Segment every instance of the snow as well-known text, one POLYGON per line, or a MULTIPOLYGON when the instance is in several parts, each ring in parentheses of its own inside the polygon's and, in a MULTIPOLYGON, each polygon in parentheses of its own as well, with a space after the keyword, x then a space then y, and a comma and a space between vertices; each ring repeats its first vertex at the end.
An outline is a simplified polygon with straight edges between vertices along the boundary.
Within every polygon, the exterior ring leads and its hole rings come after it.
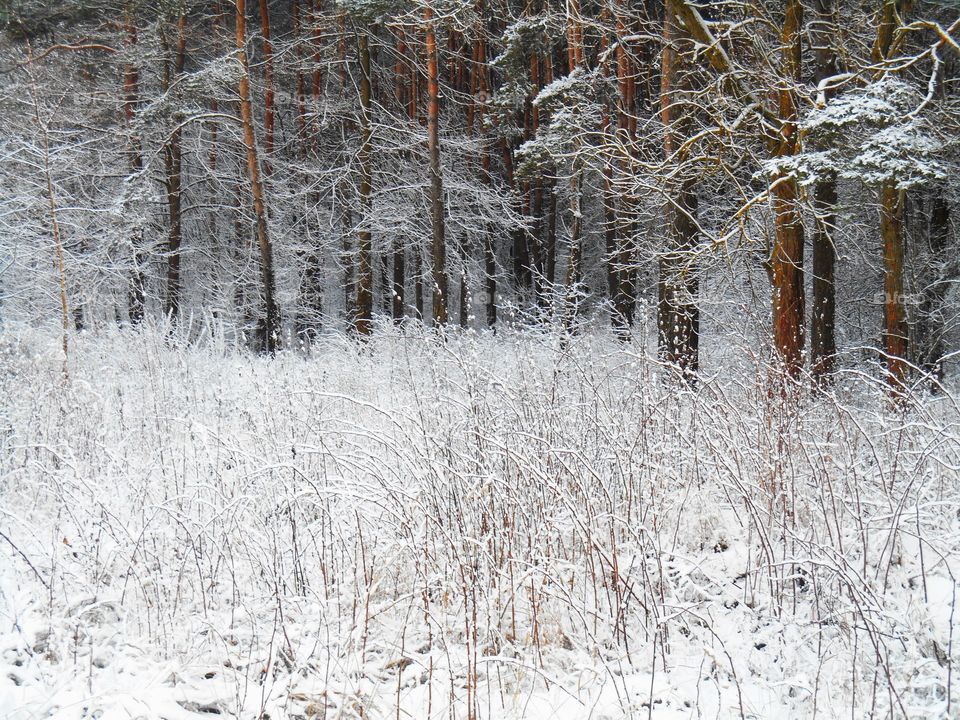
POLYGON ((749 718, 903 716, 938 719, 958 712, 952 658, 957 627, 955 569, 960 529, 960 414, 949 395, 927 396, 908 412, 891 409, 882 390, 854 371, 828 396, 800 400, 795 408, 766 392, 763 367, 705 379, 696 389, 681 391, 651 378, 664 373, 637 342, 623 345, 592 331, 563 344, 545 332, 451 335, 443 343, 418 330, 384 330, 367 343, 326 336, 310 354, 287 352, 268 360, 224 346, 183 346, 155 332, 74 335, 68 384, 61 381, 57 340, 33 329, 7 326, 0 372, 0 717, 194 720, 214 714, 242 718, 749 718))
POLYGON ((821 178, 833 175, 875 186, 890 180, 903 189, 947 179, 951 172, 942 157, 946 140, 930 118, 917 115, 924 99, 910 85, 892 76, 884 76, 864 87, 847 91, 820 107, 808 111, 801 124, 806 136, 806 149, 797 155, 768 161, 764 164, 767 174, 796 173, 804 184, 810 184, 821 178))

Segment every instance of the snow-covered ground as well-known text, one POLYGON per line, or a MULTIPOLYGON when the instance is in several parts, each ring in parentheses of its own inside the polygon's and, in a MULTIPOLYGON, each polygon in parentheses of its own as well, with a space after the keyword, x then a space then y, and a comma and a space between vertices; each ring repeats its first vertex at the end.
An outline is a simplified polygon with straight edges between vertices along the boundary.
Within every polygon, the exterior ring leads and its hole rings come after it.
POLYGON ((792 404, 770 395, 747 364, 685 392, 660 381, 663 374, 638 348, 588 333, 564 348, 548 335, 453 336, 445 343, 387 332, 362 347, 342 338, 325 339, 311 357, 286 352, 271 360, 215 347, 168 347, 153 333, 74 338, 68 383, 61 382, 57 340, 8 327, 0 369, 0 716, 13 719, 246 718, 829 718, 958 716, 956 582, 960 533, 960 413, 950 395, 927 396, 905 413, 896 412, 867 376, 851 373, 831 395, 792 404))

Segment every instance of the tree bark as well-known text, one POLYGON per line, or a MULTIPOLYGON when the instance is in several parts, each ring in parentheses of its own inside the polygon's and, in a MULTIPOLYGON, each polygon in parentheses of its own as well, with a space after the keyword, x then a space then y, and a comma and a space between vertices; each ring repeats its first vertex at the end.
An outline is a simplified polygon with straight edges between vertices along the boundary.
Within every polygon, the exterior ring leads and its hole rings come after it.
MULTIPOLYGON (((546 224, 546 237, 543 250, 545 270, 545 284, 551 291, 556 279, 557 220, 557 199, 555 181, 550 178, 546 191, 549 195, 548 210, 546 224)), ((544 81, 547 86, 554 82, 553 56, 548 53, 544 59, 544 81)), ((544 306, 546 302, 545 295, 541 302, 544 306)))
MULTIPOLYGON (((668 199, 665 211, 668 226, 667 247, 659 261, 658 302, 658 353, 661 359, 677 368, 685 379, 693 378, 699 367, 699 322, 697 269, 694 254, 698 238, 696 221, 697 201, 694 179, 681 172, 679 181, 667 189, 668 199)), ((690 109, 681 104, 686 84, 686 73, 683 56, 677 49, 688 44, 687 36, 668 11, 664 18, 664 45, 661 74, 661 119, 665 127, 664 156, 667 163, 682 163, 684 158, 679 148, 690 131, 688 121, 690 109)))
MULTIPOLYGON (((392 251, 393 259, 391 290, 391 316, 394 323, 401 323, 405 316, 406 249, 399 238, 394 238, 392 251)), ((408 92, 412 92, 408 85, 408 77, 406 68, 407 52, 405 37, 402 29, 398 29, 397 54, 397 62, 395 66, 395 91, 398 109, 402 114, 408 110, 408 92)))
MULTIPOLYGON (((814 190, 815 225, 812 237, 813 293, 810 342, 811 372, 818 381, 823 381, 833 373, 836 359, 835 316, 835 262, 836 252, 832 234, 836 218, 837 189, 835 177, 831 175, 817 181, 814 190)), ((835 34, 834 0, 814 0, 816 16, 810 26, 810 36, 813 44, 816 67, 814 79, 817 84, 837 74, 839 69, 834 43, 835 34)), ((829 101, 835 93, 827 88, 824 100, 829 101)))
POLYGON ((433 284, 432 317, 434 326, 444 326, 448 320, 448 279, 446 273, 446 256, 444 216, 444 204, 439 141, 439 97, 438 54, 433 19, 433 10, 428 5, 424 11, 428 91, 428 145, 430 164, 430 200, 432 224, 432 280, 433 284))
MULTIPOLYGON (((602 173, 603 183, 602 188, 603 225, 605 244, 605 255, 604 260, 608 300, 610 308, 610 323, 616 337, 625 340, 629 338, 629 326, 624 315, 620 313, 621 305, 619 296, 621 272, 618 209, 618 195, 613 188, 613 160, 607 157, 603 164, 602 173)), ((622 100, 621 67, 621 48, 618 43, 614 52, 614 64, 609 61, 609 38, 605 32, 601 37, 598 56, 607 58, 601 68, 602 74, 609 79, 616 79, 621 98, 602 105, 600 124, 607 142, 612 144, 620 126, 620 110, 619 105, 622 100), (615 124, 612 116, 613 112, 618 116, 615 124), (610 105, 615 105, 612 114, 610 105)), ((607 26, 611 20, 609 8, 604 6, 601 12, 601 24, 607 26)))
POLYGON ((241 122, 246 150, 247 174, 253 200, 253 209, 256 222, 256 234, 259 250, 261 281, 264 304, 264 315, 260 327, 260 346, 262 351, 272 353, 281 346, 281 316, 275 297, 275 284, 272 253, 259 161, 254 130, 249 78, 249 67, 246 51, 246 0, 235 0, 236 12, 236 41, 237 57, 241 67, 239 89, 241 122))
MULTIPOLYGON (((772 180, 775 221, 775 239, 770 258, 770 274, 772 286, 772 305, 774 341, 785 372, 792 377, 798 377, 804 364, 805 322, 805 293, 803 269, 804 235, 799 203, 800 197, 799 187, 795 176, 776 174, 772 180)), ((801 65, 801 32, 803 9, 800 0, 788 0, 782 32, 783 56, 781 86, 778 92, 780 125, 778 133, 769 139, 775 157, 784 157, 795 154, 799 146, 798 117, 795 84, 800 81, 801 65)))
MULTIPOLYGON (((423 321, 425 316, 423 255, 423 240, 418 236, 414 242, 412 255, 413 273, 414 309, 417 320, 423 321)), ((419 102, 421 89, 420 74, 418 70, 419 54, 415 46, 411 46, 412 61, 410 65, 408 76, 409 80, 408 105, 408 117, 412 124, 416 124, 419 119, 419 102)))
MULTIPOLYGON (((669 16, 678 20, 693 39, 705 47, 704 55, 713 68, 723 76, 723 80, 733 91, 749 100, 763 118, 777 126, 778 132, 768 134, 766 139, 773 157, 785 157, 795 153, 799 142, 795 85, 799 82, 801 67, 801 42, 802 6, 800 0, 787 0, 785 17, 781 35, 783 54, 781 84, 776 94, 779 107, 777 113, 771 113, 760 96, 744 85, 722 43, 718 41, 696 7, 686 0, 666 0, 665 8, 669 16)), ((805 298, 803 279, 803 229, 798 204, 800 194, 796 178, 777 174, 771 180, 775 221, 775 241, 769 260, 772 302, 774 343, 785 371, 792 376, 798 376, 803 365, 805 298)))
POLYGON ((275 116, 274 99, 275 95, 274 86, 274 67, 269 14, 268 0, 259 0, 259 8, 261 23, 262 45, 264 68, 264 83, 265 87, 264 104, 264 131, 265 139, 263 169, 264 176, 269 176, 271 172, 270 158, 272 157, 274 148, 274 120, 275 116))
POLYGON ((938 184, 933 191, 932 204, 928 227, 928 244, 930 260, 934 270, 929 275, 924 291, 914 343, 916 350, 917 364, 939 381, 944 377, 943 359, 945 355, 943 309, 948 285, 941 268, 946 259, 950 234, 950 207, 945 195, 945 188, 938 184))
MULTIPOLYGON (((571 217, 569 251, 566 282, 567 294, 563 322, 564 331, 572 331, 578 312, 577 286, 581 279, 582 271, 581 267, 582 255, 581 170, 578 166, 579 143, 575 138, 573 154, 574 159, 570 177, 570 207, 571 217)), ((571 75, 584 64, 582 22, 579 0, 567 0, 567 25, 566 29, 568 70, 571 75)))
MULTIPOLYGON (((883 248, 884 264, 884 320, 883 341, 887 372, 887 381, 894 395, 899 396, 905 386, 908 370, 907 358, 909 329, 907 324, 904 291, 903 267, 904 259, 904 241, 902 236, 904 193, 897 188, 894 179, 884 181, 880 189, 880 231, 883 248)), ((898 14, 897 0, 883 0, 877 37, 872 54, 873 61, 878 63, 890 58, 898 14)))
POLYGON ((894 391, 899 392, 904 388, 908 370, 907 362, 909 329, 907 323, 904 299, 904 281, 903 277, 904 247, 902 233, 904 194, 892 181, 885 181, 880 190, 880 229, 883 246, 884 266, 884 351, 886 358, 888 381, 894 391))
MULTIPOLYGON (((615 286, 613 300, 616 321, 621 337, 628 339, 633 320, 636 301, 635 290, 636 271, 632 245, 632 234, 633 228, 630 198, 620 197, 619 213, 614 213, 613 219, 616 224, 615 244, 616 260, 615 286)), ((619 95, 618 99, 617 128, 619 133, 633 141, 636 134, 636 119, 633 113, 636 90, 634 65, 629 50, 627 38, 629 34, 625 18, 628 11, 625 0, 617 0, 615 8, 617 41, 616 62, 616 72, 619 95)), ((622 167, 624 173, 630 173, 632 168, 622 167)), ((625 158, 622 162, 625 167, 630 162, 625 158)))
POLYGON ((356 313, 354 326, 359 335, 369 335, 372 331, 373 289, 372 238, 371 225, 372 219, 371 116, 371 100, 370 57, 368 37, 365 31, 361 30, 358 39, 358 54, 361 74, 360 81, 360 129, 361 143, 358 159, 360 171, 359 194, 361 216, 358 237, 357 265, 358 271, 356 313))
MULTIPOLYGON (((181 276, 182 214, 181 194, 182 190, 182 130, 178 127, 172 132, 164 150, 168 215, 167 272, 167 287, 165 313, 174 324, 179 320, 182 287, 181 276)), ((185 61, 186 27, 186 15, 180 15, 176 24, 177 38, 172 64, 166 58, 164 62, 162 84, 163 91, 167 93, 178 76, 182 73, 185 61)), ((167 47, 165 35, 161 35, 161 40, 166 51, 167 47)))
POLYGON ((811 373, 820 381, 826 380, 834 371, 836 360, 835 317, 835 265, 836 251, 832 235, 835 222, 837 195, 835 178, 819 180, 814 187, 814 209, 816 222, 812 239, 813 301, 811 324, 811 373))
MULTIPOLYGON (((481 139, 480 162, 481 181, 487 186, 492 186, 491 163, 488 141, 485 130, 485 121, 486 105, 490 98, 490 84, 483 0, 477 0, 477 13, 479 18, 474 63, 474 71, 476 75, 476 91, 479 102, 478 118, 481 139)), ((484 295, 485 318, 488 328, 494 329, 497 322, 497 305, 496 300, 497 284, 496 271, 495 234, 487 227, 483 241, 484 295)))
MULTIPOLYGON (((352 244, 353 222, 352 199, 346 190, 342 190, 340 200, 343 207, 341 229, 342 248, 340 257, 343 270, 343 279, 344 319, 347 327, 354 327, 355 319, 357 291, 354 274, 354 258, 352 244)), ((337 44, 339 64, 339 76, 341 93, 346 97, 348 93, 349 79, 347 61, 347 43, 346 12, 341 12, 338 17, 338 39, 337 44)), ((321 32, 319 20, 321 0, 315 0, 317 19, 314 35, 315 54, 314 60, 317 65, 314 75, 314 96, 318 99, 320 90, 321 32)), ((346 119, 343 124, 344 136, 352 127, 352 120, 346 119)))
MULTIPOLYGON (((130 62, 125 65, 124 76, 124 94, 123 103, 124 115, 128 130, 132 133, 129 141, 128 160, 131 172, 135 175, 142 173, 143 165, 139 134, 133 133, 133 126, 139 106, 139 71, 136 63, 130 62)), ((132 234, 131 243, 133 250, 134 267, 131 274, 128 298, 128 318, 133 325, 139 325, 144 318, 145 291, 145 281, 142 267, 144 262, 142 247, 143 236, 142 229, 138 227, 132 234)), ((128 10, 125 17, 128 51, 133 54, 137 45, 138 37, 136 26, 128 10)))
MULTIPOLYGON (((308 344, 314 340, 319 330, 322 310, 323 284, 321 260, 319 251, 308 244, 314 239, 311 213, 305 213, 298 217, 297 224, 301 224, 308 246, 301 254, 304 270, 295 322, 295 333, 301 343, 308 344)), ((295 61, 294 88, 296 121, 294 144, 296 157, 302 162, 307 159, 309 150, 306 121, 306 79, 303 67, 305 43, 308 35, 306 28, 310 20, 310 2, 306 0, 306 9, 299 0, 292 0, 293 39, 295 44, 295 61)), ((303 173, 297 172, 299 182, 306 184, 306 178, 303 173)))

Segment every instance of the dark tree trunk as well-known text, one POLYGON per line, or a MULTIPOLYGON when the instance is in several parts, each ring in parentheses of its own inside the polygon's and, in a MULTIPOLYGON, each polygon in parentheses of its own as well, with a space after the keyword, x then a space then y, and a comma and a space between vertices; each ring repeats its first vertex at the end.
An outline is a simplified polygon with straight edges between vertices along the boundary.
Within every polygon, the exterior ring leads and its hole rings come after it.
POLYGON ((446 272, 446 254, 444 216, 444 204, 439 139, 439 94, 438 55, 433 18, 433 10, 428 6, 424 11, 426 46, 428 105, 428 146, 430 162, 430 201, 432 225, 432 319, 434 326, 444 326, 448 320, 448 280, 446 272))
MULTIPOLYGON (((164 150, 168 215, 167 270, 167 287, 165 311, 173 323, 179 321, 182 288, 181 275, 182 215, 181 195, 182 191, 182 130, 178 127, 172 132, 164 150)), ((172 69, 170 60, 164 60, 162 84, 164 92, 168 91, 176 77, 182 73, 185 61, 186 27, 186 15, 181 15, 176 23, 177 39, 172 62, 172 69)), ((165 36, 161 36, 162 42, 166 49, 165 36)))
MULTIPOLYGON (((831 176, 817 180, 814 190, 815 227, 812 237, 813 292, 810 341, 811 371, 815 378, 821 381, 829 377, 834 371, 836 351, 835 324, 835 265, 836 251, 832 235, 836 218, 837 191, 835 178, 831 176)), ((814 0, 815 15, 810 27, 810 35, 814 48, 816 67, 814 78, 816 85, 837 74, 839 70, 834 41, 836 34, 834 0, 814 0)), ((825 92, 825 100, 829 101, 836 93, 828 88, 825 92)))
MULTIPOLYGON (((142 249, 143 234, 139 226, 133 233, 131 239, 134 256, 134 267, 131 274, 128 298, 128 314, 130 322, 134 325, 140 325, 144 316, 145 294, 145 282, 143 270, 144 257, 142 249)), ((136 64, 131 62, 126 65, 124 73, 124 96, 123 101, 124 115, 128 130, 133 131, 133 125, 139 105, 139 72, 136 64)), ((128 153, 130 170, 135 175, 142 173, 143 165, 139 134, 133 133, 130 138, 130 145, 128 153)), ((127 36, 128 51, 134 53, 138 38, 136 25, 128 11, 125 20, 127 36)))
MULTIPOLYGON (((582 215, 581 211, 582 179, 582 170, 577 166, 578 144, 575 140, 573 168, 570 177, 570 210, 571 216, 569 249, 566 284, 566 299, 563 318, 563 327, 568 332, 572 330, 578 314, 578 287, 582 274, 582 215)), ((566 32, 568 71, 572 74, 584 64, 583 31, 579 0, 569 0, 566 32)))
POLYGON ((369 335, 372 331, 373 291, 372 238, 371 226, 372 220, 372 208, 371 195, 372 189, 371 148, 371 95, 370 56, 368 38, 365 31, 361 30, 358 40, 358 53, 360 64, 361 145, 358 158, 360 170, 359 195, 361 215, 358 242, 357 263, 358 273, 355 330, 362 335, 369 335))
POLYGON ((837 200, 836 182, 833 178, 818 181, 814 189, 814 207, 816 222, 812 239, 813 251, 813 302, 811 322, 811 370, 815 378, 822 380, 828 378, 834 370, 836 351, 835 328, 835 261, 836 253, 832 235, 835 221, 835 212, 837 200))
POLYGON ((892 181, 886 181, 880 189, 880 229, 883 246, 884 266, 884 316, 883 347, 887 368, 887 379, 893 391, 899 394, 904 388, 908 372, 908 341, 909 335, 904 298, 904 247, 902 226, 903 220, 904 193, 896 187, 892 181))
POLYGON ((934 190, 928 228, 928 245, 931 269, 923 293, 923 297, 919 311, 914 343, 917 363, 922 369, 940 381, 944 376, 943 359, 946 354, 946 348, 944 342, 944 320, 943 313, 948 283, 942 269, 947 259, 948 245, 950 234, 950 207, 944 195, 944 188, 938 185, 934 190))
POLYGON ((262 47, 263 52, 265 93, 264 98, 264 131, 265 137, 263 171, 265 177, 271 174, 270 158, 272 157, 274 149, 274 130, 275 118, 274 99, 275 95, 274 86, 274 67, 269 14, 268 0, 259 0, 259 8, 261 23, 262 47))

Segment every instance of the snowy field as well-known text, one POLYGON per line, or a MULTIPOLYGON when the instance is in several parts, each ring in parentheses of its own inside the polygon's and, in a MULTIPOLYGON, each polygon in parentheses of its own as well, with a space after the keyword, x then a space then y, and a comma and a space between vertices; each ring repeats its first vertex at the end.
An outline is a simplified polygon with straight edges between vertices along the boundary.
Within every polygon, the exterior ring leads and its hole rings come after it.
POLYGON ((0 713, 10 720, 269 718, 555 719, 684 718, 940 718, 958 715, 956 573, 960 571, 960 413, 950 394, 927 396, 906 413, 896 413, 868 375, 848 373, 830 397, 805 398, 796 409, 764 390, 763 372, 745 365, 725 376, 707 376, 694 392, 670 388, 639 348, 587 333, 564 348, 548 335, 459 336, 444 343, 386 332, 362 347, 342 338, 325 340, 311 357, 286 352, 271 360, 219 347, 167 347, 153 334, 76 337, 65 385, 57 340, 7 328, 0 368, 0 713))

